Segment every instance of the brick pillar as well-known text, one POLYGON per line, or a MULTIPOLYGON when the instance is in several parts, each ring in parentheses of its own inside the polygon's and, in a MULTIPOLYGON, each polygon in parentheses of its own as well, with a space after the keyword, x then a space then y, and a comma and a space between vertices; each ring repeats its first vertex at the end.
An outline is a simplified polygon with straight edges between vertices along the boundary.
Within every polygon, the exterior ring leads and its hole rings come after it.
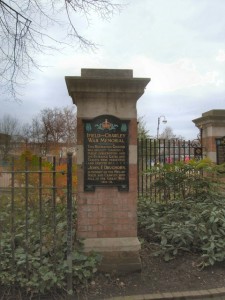
POLYGON ((216 163, 217 161, 216 144, 216 139, 225 136, 225 110, 210 110, 210 111, 203 113, 201 117, 193 120, 194 124, 202 131, 202 138, 203 154, 214 162, 216 163))
MULTIPOLYGON (((108 272, 114 271, 125 272, 139 270, 141 266, 139 254, 140 244, 137 237, 137 121, 136 102, 143 92, 150 79, 144 78, 133 78, 133 70, 89 69, 81 69, 81 76, 75 77, 66 77, 66 82, 69 94, 77 106, 77 155, 78 185, 77 190, 78 194, 77 205, 77 236, 84 239, 84 247, 87 252, 94 250, 103 254, 101 269, 108 272), (112 151, 108 148, 115 147, 114 141, 122 145, 128 144, 127 158, 129 166, 122 166, 127 174, 120 174, 117 181, 114 174, 110 182, 110 175, 104 170, 113 169, 110 165, 118 165, 116 159, 109 162, 109 154, 103 155, 101 159, 91 152, 91 148, 103 147, 104 151, 112 151), (90 167, 84 159, 85 154, 96 162, 90 167), (117 121, 122 124, 124 132, 117 133, 118 126, 117 121), (87 134, 88 127, 94 129, 96 133, 87 134), (96 169, 96 182, 93 174, 88 168, 96 169), (110 126, 115 129, 111 131, 106 126, 110 126), (122 180, 121 187, 116 184, 122 180), (104 182, 101 176, 106 177, 104 182), (104 136, 107 140, 105 145, 104 136)), ((118 156, 120 152, 113 152, 118 156)))

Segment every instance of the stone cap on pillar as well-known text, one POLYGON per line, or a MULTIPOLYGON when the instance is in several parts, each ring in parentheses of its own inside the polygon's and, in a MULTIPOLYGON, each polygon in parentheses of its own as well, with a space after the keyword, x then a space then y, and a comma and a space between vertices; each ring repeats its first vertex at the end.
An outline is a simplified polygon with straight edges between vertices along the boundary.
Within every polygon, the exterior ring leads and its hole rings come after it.
POLYGON ((150 81, 150 78, 133 78, 133 70, 127 69, 81 69, 81 76, 66 76, 65 79, 69 95, 72 97, 74 104, 77 104, 77 97, 81 97, 88 93, 123 93, 127 93, 135 95, 136 99, 140 98, 144 92, 145 88, 150 81))
POLYGON ((202 117, 192 120, 196 127, 200 128, 205 127, 209 125, 220 126, 225 124, 225 110, 221 109, 213 109, 215 110, 211 110, 204 113, 202 113, 202 117))
POLYGON ((133 78, 133 70, 129 69, 98 69, 82 68, 81 71, 81 77, 101 78, 133 78))

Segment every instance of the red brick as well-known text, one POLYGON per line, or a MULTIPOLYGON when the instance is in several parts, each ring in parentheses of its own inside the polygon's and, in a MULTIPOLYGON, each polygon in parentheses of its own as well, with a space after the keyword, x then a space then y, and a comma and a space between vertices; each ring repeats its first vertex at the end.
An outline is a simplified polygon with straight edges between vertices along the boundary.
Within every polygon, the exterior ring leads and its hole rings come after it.
POLYGON ((82 145, 83 143, 83 123, 82 119, 78 117, 77 120, 77 143, 78 145, 82 145))
POLYGON ((88 218, 93 218, 94 217, 100 219, 103 217, 103 212, 102 211, 98 211, 96 212, 88 212, 87 215, 88 213, 88 218))
POLYGON ((78 206, 78 213, 79 211, 90 212, 97 212, 98 210, 98 206, 96 205, 80 205, 82 206, 78 206))
POLYGON ((116 225, 115 223, 114 229, 117 231, 122 231, 123 227, 122 229, 122 225, 117 223, 116 225))
POLYGON ((137 231, 135 230, 128 230, 126 231, 125 230, 118 232, 118 235, 116 236, 121 237, 136 237, 137 235, 137 231))
POLYGON ((79 219, 87 219, 88 217, 88 212, 84 211, 79 211, 79 219))
POLYGON ((113 213, 113 217, 118 218, 124 218, 128 217, 128 212, 120 211, 116 211, 113 213))
POLYGON ((103 212, 111 212, 116 208, 112 205, 110 205, 106 206, 106 205, 102 207, 103 212))
POLYGON ((99 220, 99 224, 105 225, 108 224, 114 224, 114 218, 100 218, 99 220))
POLYGON ((105 211, 103 211, 103 218, 112 219, 113 219, 113 212, 109 211, 111 212, 105 211))
POLYGON ((78 238, 97 238, 98 237, 97 232, 92 232, 94 231, 90 232, 80 232, 77 234, 78 238))
POLYGON ((94 225, 92 226, 92 230, 95 231, 100 232, 98 231, 103 231, 103 226, 98 224, 99 225, 94 225))
POLYGON ((118 222, 121 224, 130 224, 131 222, 131 220, 127 218, 121 218, 123 219, 119 219, 118 222))
POLYGON ((87 227, 88 229, 87 225, 81 225, 78 223, 77 229, 79 232, 83 231, 87 231, 87 227))
POLYGON ((102 205, 102 201, 103 203, 102 199, 95 198, 91 198, 87 200, 87 204, 93 204, 102 205))
POLYGON ((89 218, 85 220, 87 225, 94 225, 98 224, 98 219, 96 218, 89 218))
POLYGON ((106 231, 104 232, 108 231, 112 232, 114 229, 114 225, 103 225, 103 231, 106 231))
MULTIPOLYGON (((136 225, 137 221, 136 212, 137 204, 136 206, 137 196, 137 168, 136 164, 131 164, 129 167, 129 183, 130 187, 129 192, 120 192, 117 187, 96 187, 95 192, 84 192, 84 171, 83 166, 79 165, 78 168, 78 222, 78 237, 121 237, 125 236, 130 237, 136 236, 136 225)), ((130 145, 137 145, 137 140, 136 136, 137 130, 137 121, 134 117, 130 122, 129 129, 129 141, 130 145)), ((78 118, 78 145, 83 145, 83 123, 81 118, 78 118)))
POLYGON ((100 231, 102 232, 97 232, 97 237, 102 238, 111 238, 118 237, 118 234, 114 231, 108 232, 110 231, 100 231))
POLYGON ((120 203, 120 199, 118 199, 118 197, 114 199, 113 198, 113 203, 114 205, 118 205, 120 203))
POLYGON ((132 118, 129 123, 129 141, 130 145, 136 145, 137 143, 137 120, 136 118, 132 118))
POLYGON ((87 203, 87 199, 85 198, 78 198, 77 200, 77 204, 82 205, 86 205, 87 203))

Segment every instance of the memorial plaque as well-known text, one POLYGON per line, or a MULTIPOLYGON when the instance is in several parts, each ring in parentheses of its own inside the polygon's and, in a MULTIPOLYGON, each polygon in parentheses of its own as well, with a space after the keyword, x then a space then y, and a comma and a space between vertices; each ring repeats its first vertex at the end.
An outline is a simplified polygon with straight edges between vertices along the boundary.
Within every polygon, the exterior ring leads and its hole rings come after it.
POLYGON ((225 163, 225 136, 221 138, 217 138, 216 140, 217 152, 217 164, 220 164, 225 163))
POLYGON ((102 115, 90 120, 83 120, 84 124, 84 191, 94 191, 96 186, 117 186, 120 191, 129 191, 129 176, 128 169, 129 165, 128 144, 128 137, 129 121, 125 120, 121 120, 111 115, 102 115))

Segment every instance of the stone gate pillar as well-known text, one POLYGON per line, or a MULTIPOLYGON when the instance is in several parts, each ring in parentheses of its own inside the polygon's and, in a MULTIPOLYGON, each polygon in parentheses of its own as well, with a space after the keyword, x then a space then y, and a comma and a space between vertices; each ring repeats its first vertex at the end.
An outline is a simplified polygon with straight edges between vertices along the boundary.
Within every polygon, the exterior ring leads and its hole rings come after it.
POLYGON ((101 266, 102 270, 108 272, 114 271, 125 272, 140 270, 140 259, 139 254, 140 244, 137 237, 137 121, 136 102, 143 92, 150 79, 146 78, 133 78, 133 70, 105 69, 81 69, 81 76, 69 76, 65 78, 69 94, 77 108, 77 168, 78 172, 77 203, 77 236, 84 239, 84 249, 88 252, 93 250, 103 254, 103 260, 101 266))
POLYGON ((202 138, 203 156, 210 158, 213 162, 217 163, 218 161, 218 154, 217 152, 218 148, 216 144, 217 139, 221 138, 225 136, 225 110, 219 109, 221 110, 211 110, 202 114, 202 116, 198 118, 193 120, 194 124, 200 129, 202 134, 202 138))

